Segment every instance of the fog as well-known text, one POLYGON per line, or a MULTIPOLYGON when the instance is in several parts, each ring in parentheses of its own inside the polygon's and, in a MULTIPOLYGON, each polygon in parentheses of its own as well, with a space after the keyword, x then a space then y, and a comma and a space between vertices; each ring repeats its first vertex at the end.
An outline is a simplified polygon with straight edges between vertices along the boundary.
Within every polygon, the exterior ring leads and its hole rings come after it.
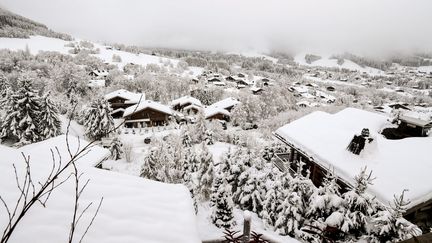
POLYGON ((432 13, 432 0, 268 0, 157 0, 151 1, 135 0, 3 0, 0 5, 9 10, 45 24, 52 29, 70 34, 76 37, 97 41, 110 42, 156 47, 232 51, 251 51, 268 52, 274 50, 281 51, 340 52, 345 51, 360 52, 372 54, 394 51, 432 51, 432 13))

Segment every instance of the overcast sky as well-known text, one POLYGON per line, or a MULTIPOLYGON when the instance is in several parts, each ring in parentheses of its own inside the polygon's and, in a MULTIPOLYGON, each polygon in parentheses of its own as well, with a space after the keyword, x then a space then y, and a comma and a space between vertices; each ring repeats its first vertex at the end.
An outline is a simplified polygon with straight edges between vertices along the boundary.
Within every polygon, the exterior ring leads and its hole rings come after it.
POLYGON ((71 34, 77 37, 93 40, 158 47, 237 51, 258 51, 265 52, 271 50, 319 51, 366 51, 370 53, 377 53, 395 50, 432 50, 432 0, 260 0, 106 0, 1 0, 0 5, 9 10, 45 24, 54 30, 71 34))

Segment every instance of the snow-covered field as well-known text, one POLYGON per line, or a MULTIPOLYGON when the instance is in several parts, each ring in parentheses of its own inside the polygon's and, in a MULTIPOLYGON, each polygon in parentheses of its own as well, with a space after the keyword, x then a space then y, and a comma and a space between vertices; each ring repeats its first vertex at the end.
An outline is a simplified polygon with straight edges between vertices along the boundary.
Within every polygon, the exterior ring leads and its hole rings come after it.
POLYGON ((385 73, 381 70, 375 68, 369 67, 362 67, 359 65, 349 60, 345 59, 344 63, 340 66, 337 62, 337 59, 330 59, 330 55, 318 55, 322 58, 318 60, 311 63, 307 63, 305 59, 305 55, 309 53, 300 53, 295 56, 294 59, 295 62, 301 65, 308 66, 315 66, 333 68, 341 68, 356 71, 369 73, 367 74, 372 75, 384 75, 385 73))
MULTIPOLYGON (((131 63, 144 66, 151 64, 155 64, 161 66, 166 66, 167 68, 174 67, 178 64, 179 60, 175 59, 143 54, 144 53, 136 54, 113 49, 109 49, 105 46, 97 43, 93 43, 95 49, 98 48, 101 52, 98 54, 90 54, 99 58, 105 62, 116 65, 121 69, 127 64, 131 63), (113 62, 112 58, 114 54, 121 57, 121 62, 113 62)), ((66 41, 59 39, 40 36, 32 36, 28 39, 12 38, 0 38, 0 49, 6 48, 12 50, 25 50, 28 46, 28 48, 32 54, 36 54, 40 51, 55 51, 64 54, 70 54, 69 51, 72 47, 65 47, 72 41, 66 41)), ((190 72, 193 73, 189 76, 196 76, 202 73, 203 69, 198 67, 191 67, 183 73, 188 76, 190 72)), ((81 40, 77 39, 73 42, 78 42, 81 40)))

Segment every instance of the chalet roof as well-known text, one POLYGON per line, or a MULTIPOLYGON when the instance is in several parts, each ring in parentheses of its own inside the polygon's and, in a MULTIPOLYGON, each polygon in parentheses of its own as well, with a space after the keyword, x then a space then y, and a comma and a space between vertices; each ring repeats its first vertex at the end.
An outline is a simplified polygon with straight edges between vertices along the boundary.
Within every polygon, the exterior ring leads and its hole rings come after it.
POLYGON ((202 105, 201 101, 193 97, 189 96, 184 96, 182 97, 181 97, 172 101, 171 104, 171 106, 175 106, 178 105, 182 106, 189 103, 198 106, 202 106, 202 105))
POLYGON ((335 114, 317 111, 305 116, 278 129, 274 134, 280 139, 292 145, 309 156, 324 168, 333 168, 336 174, 346 181, 353 184, 353 179, 365 165, 377 178, 370 188, 369 192, 375 195, 381 202, 386 203, 392 200, 394 194, 401 193, 403 189, 409 189, 407 195, 411 198, 413 206, 432 198, 432 178, 429 173, 432 169, 432 162, 430 158, 430 149, 432 145, 432 137, 425 137, 407 138, 399 140, 388 140, 378 132, 389 123, 386 116, 353 108, 347 108, 335 114), (347 151, 346 148, 355 134, 359 134, 363 128, 368 128, 374 141, 365 148, 358 156, 347 151))
POLYGON ((159 111, 166 114, 170 115, 174 114, 173 113, 172 109, 168 106, 164 105, 154 101, 148 100, 144 100, 146 101, 141 101, 140 103, 129 107, 125 109, 123 116, 124 117, 128 116, 132 114, 143 110, 148 108, 159 111))
POLYGON ((241 102, 234 98, 230 97, 225 99, 224 99, 213 104, 208 107, 211 108, 218 108, 227 109, 232 107, 236 105, 241 103, 241 102))
POLYGON ((128 101, 128 103, 137 103, 141 100, 145 100, 145 94, 143 93, 135 93, 128 91, 124 89, 120 89, 107 94, 106 94, 104 98, 107 100, 114 99, 112 98, 118 97, 122 98, 128 101))
POLYGON ((208 107, 204 109, 204 116, 206 119, 213 116, 217 114, 222 114, 229 117, 230 116, 230 112, 225 109, 218 107, 208 107))
POLYGON ((92 79, 91 81, 90 79, 87 85, 89 87, 105 87, 106 83, 107 82, 103 79, 92 79))

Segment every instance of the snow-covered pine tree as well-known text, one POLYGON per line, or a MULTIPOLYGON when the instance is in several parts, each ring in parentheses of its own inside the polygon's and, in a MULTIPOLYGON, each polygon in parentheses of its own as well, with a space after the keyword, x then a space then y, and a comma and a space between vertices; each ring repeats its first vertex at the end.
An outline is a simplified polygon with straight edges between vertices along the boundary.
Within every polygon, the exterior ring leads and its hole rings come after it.
POLYGON ((316 223, 321 223, 334 212, 336 212, 342 205, 343 200, 342 199, 339 191, 340 187, 337 182, 337 176, 330 171, 328 171, 321 185, 318 189, 313 192, 309 200, 308 206, 308 210, 306 214, 309 219, 315 221, 319 221, 316 223))
POLYGON ((214 139, 213 132, 210 130, 206 130, 205 135, 205 143, 208 145, 213 145, 214 143, 214 139))
POLYGON ((184 147, 191 147, 192 145, 192 140, 189 132, 189 128, 187 127, 183 127, 181 130, 181 135, 182 143, 184 147))
POLYGON ((158 172, 159 168, 158 161, 160 150, 156 147, 152 147, 150 150, 149 154, 144 158, 144 163, 141 169, 140 176, 149 179, 154 180, 158 180, 158 172))
POLYGON ((309 199, 316 189, 309 177, 309 171, 306 172, 306 176, 302 174, 304 163, 299 161, 295 175, 292 177, 287 176, 286 180, 282 182, 283 188, 282 192, 284 200, 280 206, 278 215, 275 227, 276 231, 284 235, 287 235, 300 237, 302 233, 300 230, 306 218, 305 216, 309 199))
POLYGON ((61 134, 61 122, 58 116, 58 110, 56 106, 54 104, 49 97, 50 93, 48 92, 41 98, 40 105, 40 117, 39 128, 41 135, 44 139, 46 139, 57 136, 61 134))
POLYGON ((215 193, 214 197, 216 201, 213 208, 212 219, 213 222, 217 227, 230 228, 234 225, 234 218, 233 213, 234 205, 232 197, 232 192, 231 185, 229 185, 226 179, 222 173, 218 173, 216 180, 220 180, 222 181, 220 185, 215 193))
POLYGON ((262 172, 258 171, 255 166, 251 166, 240 175, 240 181, 244 182, 239 185, 237 192, 238 201, 240 206, 243 210, 246 210, 260 214, 262 210, 263 206, 263 198, 266 192, 265 191, 262 172))
POLYGON ((391 206, 385 210, 381 210, 373 217, 372 222, 373 223, 372 236, 369 240, 372 242, 394 242, 408 239, 422 234, 422 231, 415 225, 403 218, 403 215, 406 211, 410 201, 405 199, 405 195, 404 195, 407 190, 403 190, 402 194, 399 196, 394 195, 393 205, 389 205, 391 206))
MULTIPOLYGON (((222 183, 222 178, 223 178, 227 179, 223 171, 219 170, 221 171, 215 173, 215 175, 211 191, 210 200, 210 205, 211 207, 215 206, 217 199, 217 192, 222 183)), ((232 192, 231 193, 232 195, 232 192)))
POLYGON ((91 106, 85 110, 85 114, 84 125, 86 128, 86 136, 92 139, 99 140, 103 137, 107 136, 109 132, 114 129, 114 122, 112 117, 110 113, 112 110, 109 103, 104 99, 97 99, 92 102, 91 106))
POLYGON ((274 227, 276 223, 277 217, 279 213, 280 207, 284 199, 282 194, 283 189, 281 184, 282 178, 276 178, 271 184, 267 190, 263 204, 263 209, 261 214, 264 224, 267 228, 274 229, 274 227))
POLYGON ((5 115, 2 120, 3 120, 0 128, 1 132, 1 138, 13 138, 19 140, 15 145, 19 146, 39 141, 42 139, 38 129, 39 124, 40 104, 40 98, 37 93, 37 91, 33 89, 31 77, 20 77, 18 84, 18 90, 10 95, 5 108, 5 115))
POLYGON ((114 160, 118 160, 122 158, 123 150, 122 151, 122 146, 123 146, 119 138, 118 137, 114 137, 111 142, 109 148, 109 149, 111 153, 111 158, 114 160))
POLYGON ((204 141, 205 141, 207 128, 205 119, 204 114, 202 111, 200 111, 197 116, 197 120, 193 127, 194 137, 195 143, 200 143, 204 141))
POLYGON ((346 209, 344 222, 341 226, 341 230, 346 233, 348 233, 357 237, 361 235, 367 234, 367 225, 369 217, 377 212, 378 205, 375 199, 371 196, 365 192, 368 186, 371 185, 374 179, 372 176, 372 170, 368 173, 366 167, 361 170, 360 174, 355 177, 355 183, 353 188, 342 195, 343 203, 346 209))
POLYGON ((207 148, 207 147, 203 142, 201 145, 201 149, 199 159, 199 168, 198 175, 199 183, 198 188, 199 186, 199 192, 203 201, 209 200, 210 198, 211 190, 214 177, 214 164, 213 160, 212 155, 207 148))

